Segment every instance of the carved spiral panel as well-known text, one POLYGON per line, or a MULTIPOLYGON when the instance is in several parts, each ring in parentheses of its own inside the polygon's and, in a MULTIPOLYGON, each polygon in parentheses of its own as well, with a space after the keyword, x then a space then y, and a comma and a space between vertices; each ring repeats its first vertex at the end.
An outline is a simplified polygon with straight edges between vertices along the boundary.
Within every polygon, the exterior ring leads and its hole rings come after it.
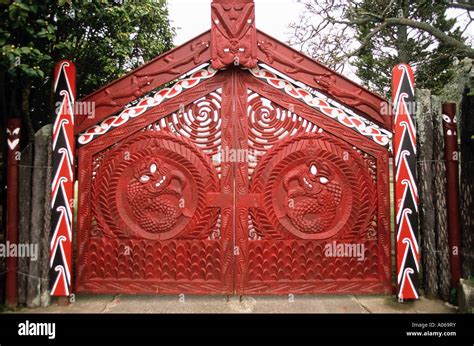
POLYGON ((247 113, 249 124, 248 142, 249 146, 252 150, 250 153, 249 168, 249 174, 252 175, 259 158, 275 145, 290 136, 297 134, 308 132, 322 132, 322 129, 318 128, 315 124, 282 107, 254 92, 250 91, 247 99, 248 105, 247 113))
POLYGON ((304 134, 290 138, 272 149, 262 160, 257 168, 251 189, 255 193, 264 193, 264 207, 268 216, 268 221, 263 213, 254 214, 256 223, 261 227, 268 224, 284 237, 289 235, 301 239, 323 240, 335 237, 351 237, 360 232, 359 237, 363 238, 375 211, 375 200, 366 197, 374 194, 375 186, 364 161, 351 146, 343 147, 340 142, 336 143, 328 134, 304 134))
MULTIPOLYGON (((205 196, 207 191, 215 191, 218 187, 217 176, 207 157, 197 150, 193 144, 166 131, 148 131, 115 147, 104 156, 98 169, 94 183, 94 191, 95 229, 94 233, 98 235, 103 233, 107 236, 139 239, 164 240, 178 236, 187 237, 182 232, 185 228, 194 235, 210 230, 203 225, 217 221, 217 212, 206 207, 205 196)), ((208 237, 207 233, 201 237, 208 237)))
POLYGON ((209 94, 180 109, 179 111, 161 119, 149 128, 159 131, 166 129, 191 140, 197 148, 201 149, 206 155, 210 157, 217 171, 220 172, 220 162, 215 159, 220 151, 221 145, 222 121, 221 117, 222 89, 217 89, 216 91, 209 94))

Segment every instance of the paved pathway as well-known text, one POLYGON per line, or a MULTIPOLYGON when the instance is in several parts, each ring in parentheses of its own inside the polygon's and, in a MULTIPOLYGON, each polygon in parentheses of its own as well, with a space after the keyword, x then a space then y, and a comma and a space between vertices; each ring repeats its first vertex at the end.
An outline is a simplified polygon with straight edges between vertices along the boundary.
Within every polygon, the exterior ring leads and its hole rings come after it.
POLYGON ((423 297, 417 301, 400 304, 392 296, 356 296, 352 295, 336 296, 294 296, 293 298, 285 296, 271 296, 259 297, 244 296, 240 302, 239 297, 231 296, 228 301, 225 296, 179 296, 109 295, 87 295, 81 294, 76 297, 76 302, 67 306, 52 305, 44 308, 28 309, 24 308, 18 311, 28 313, 455 313, 456 309, 438 300, 431 300, 423 297))

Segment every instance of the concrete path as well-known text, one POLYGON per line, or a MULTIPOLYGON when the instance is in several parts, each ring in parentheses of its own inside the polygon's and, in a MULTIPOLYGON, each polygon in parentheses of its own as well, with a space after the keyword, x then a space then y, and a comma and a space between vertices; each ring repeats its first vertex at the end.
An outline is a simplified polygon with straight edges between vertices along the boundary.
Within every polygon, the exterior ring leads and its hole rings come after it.
POLYGON ((52 305, 44 308, 28 309, 24 308, 16 311, 22 313, 455 313, 456 309, 441 301, 427 299, 423 297, 418 301, 399 304, 392 296, 356 296, 352 295, 336 296, 294 296, 293 302, 286 296, 269 296, 261 297, 244 296, 240 302, 239 297, 231 296, 228 301, 225 296, 179 296, 109 295, 83 295, 76 296, 76 302, 67 306, 52 305))

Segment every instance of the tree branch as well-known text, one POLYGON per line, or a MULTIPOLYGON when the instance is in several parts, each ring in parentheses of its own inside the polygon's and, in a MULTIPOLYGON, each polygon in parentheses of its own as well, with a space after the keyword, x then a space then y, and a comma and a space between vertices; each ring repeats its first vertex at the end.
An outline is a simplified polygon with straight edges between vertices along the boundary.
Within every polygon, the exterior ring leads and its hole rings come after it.
POLYGON ((440 30, 427 23, 413 20, 406 18, 388 18, 384 20, 384 24, 386 24, 389 26, 396 26, 403 25, 422 30, 427 32, 438 39, 441 42, 446 45, 454 48, 460 52, 464 53, 468 57, 474 59, 474 49, 469 46, 446 34, 440 30))
POLYGON ((389 25, 388 23, 384 23, 376 27, 368 34, 364 37, 362 41, 360 46, 354 51, 349 53, 344 57, 348 58, 357 55, 371 42, 372 38, 384 29, 388 27, 389 25))
POLYGON ((453 2, 449 1, 447 6, 451 8, 463 9, 469 11, 474 11, 474 6, 472 3, 460 2, 453 2))

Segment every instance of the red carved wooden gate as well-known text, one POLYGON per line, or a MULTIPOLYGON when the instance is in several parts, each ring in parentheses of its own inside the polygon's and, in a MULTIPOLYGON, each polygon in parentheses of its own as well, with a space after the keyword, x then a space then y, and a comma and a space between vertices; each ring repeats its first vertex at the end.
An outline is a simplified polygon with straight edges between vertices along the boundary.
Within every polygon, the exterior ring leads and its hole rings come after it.
POLYGON ((375 142, 381 140, 375 132, 358 133, 348 128, 348 122, 356 123, 357 117, 331 117, 345 112, 263 68, 250 70, 233 67, 219 72, 209 68, 196 72, 190 77, 160 91, 81 135, 79 154, 79 215, 78 219, 76 289, 80 291, 107 293, 205 293, 209 294, 354 293, 391 292, 388 172, 388 150, 375 142))

